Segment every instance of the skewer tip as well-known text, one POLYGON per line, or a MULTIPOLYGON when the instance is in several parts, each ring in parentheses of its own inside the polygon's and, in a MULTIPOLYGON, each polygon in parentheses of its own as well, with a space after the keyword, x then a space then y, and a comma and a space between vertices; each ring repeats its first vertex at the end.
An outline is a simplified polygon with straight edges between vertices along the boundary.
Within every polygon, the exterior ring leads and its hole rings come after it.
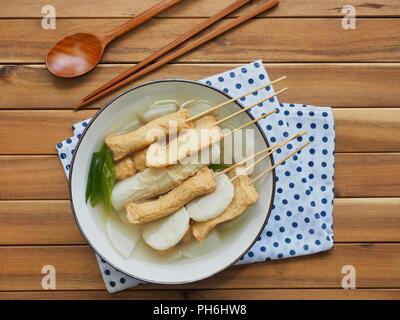
POLYGON ((252 179, 250 183, 253 184, 261 178, 273 170, 278 166, 285 163, 288 159, 292 157, 296 154, 300 153, 302 149, 303 149, 311 143, 310 141, 307 141, 295 150, 285 157, 276 163, 271 167, 266 170, 253 179, 252 179))
POLYGON ((308 134, 308 131, 304 130, 302 131, 301 131, 296 134, 296 138, 300 137, 304 135, 308 134))

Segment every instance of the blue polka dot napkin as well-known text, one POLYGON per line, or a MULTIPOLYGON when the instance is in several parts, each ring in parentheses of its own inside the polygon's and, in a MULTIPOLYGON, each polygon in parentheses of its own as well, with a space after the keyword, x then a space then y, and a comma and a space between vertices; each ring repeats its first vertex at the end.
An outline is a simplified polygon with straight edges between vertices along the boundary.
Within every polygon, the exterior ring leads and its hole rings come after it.
MULTIPOLYGON (((334 158, 335 136, 333 115, 330 107, 318 107, 301 104, 281 103, 274 97, 250 110, 256 118, 276 108, 278 112, 259 122, 271 143, 279 142, 301 130, 307 130, 308 134, 295 140, 278 150, 275 155, 276 162, 308 140, 311 144, 282 165, 276 168, 276 193, 273 208, 267 225, 252 248, 236 264, 245 264, 312 254, 331 249, 333 245, 333 224, 334 158)), ((268 83, 270 79, 261 61, 254 62, 200 81, 206 84, 215 87, 234 97, 250 90, 268 83)), ((100 268, 107 290, 112 293, 137 285, 141 282, 122 273, 97 256, 100 268)), ((73 125, 73 136, 65 141, 58 143, 56 147, 67 177, 75 146, 90 119, 73 125)), ((274 88, 269 86, 239 100, 245 107, 274 94, 274 88)))

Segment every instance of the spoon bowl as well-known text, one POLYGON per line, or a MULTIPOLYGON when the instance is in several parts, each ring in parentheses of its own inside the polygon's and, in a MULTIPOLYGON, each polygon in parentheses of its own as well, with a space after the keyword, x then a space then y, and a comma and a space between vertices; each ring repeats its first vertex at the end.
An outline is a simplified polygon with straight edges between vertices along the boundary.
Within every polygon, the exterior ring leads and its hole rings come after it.
POLYGON ((92 70, 98 63, 101 59, 105 47, 101 38, 93 34, 85 33, 79 33, 71 35, 64 38, 55 44, 49 52, 46 59, 46 66, 50 72, 57 76, 69 78, 82 75, 92 70))
POLYGON ((69 78, 80 76, 92 70, 101 60, 104 50, 110 42, 128 32, 139 26, 153 17, 183 0, 163 0, 134 18, 129 20, 108 33, 100 36, 88 33, 78 33, 67 36, 55 44, 49 52, 46 58, 46 65, 48 70, 53 74, 60 77, 69 78))

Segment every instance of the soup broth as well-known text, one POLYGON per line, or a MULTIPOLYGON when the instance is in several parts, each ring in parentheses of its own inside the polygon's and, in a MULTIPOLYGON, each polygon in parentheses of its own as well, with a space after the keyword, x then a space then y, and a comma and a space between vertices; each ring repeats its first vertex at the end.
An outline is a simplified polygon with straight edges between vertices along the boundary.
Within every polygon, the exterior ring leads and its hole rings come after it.
MULTIPOLYGON (((159 251, 148 246, 140 235, 136 244, 133 250, 129 256, 124 258, 130 259, 132 258, 159 264, 184 263, 190 260, 197 259, 204 255, 216 250, 230 241, 240 229, 240 222, 246 218, 246 212, 238 217, 230 221, 225 222, 217 226, 207 237, 204 241, 199 242, 193 237, 185 242, 181 242, 169 249, 164 251, 159 251)), ((139 115, 148 111, 151 105, 161 106, 164 100, 158 100, 147 97, 136 103, 135 108, 135 113, 126 115, 114 122, 106 134, 115 134, 124 133, 128 131, 134 130, 146 123, 139 115)), ((183 105, 194 115, 210 108, 212 104, 208 101, 204 100, 189 100, 183 97, 177 97, 172 100, 176 101, 177 108, 183 105)), ((106 210, 103 205, 101 211, 102 219, 101 217, 102 224, 106 225, 108 219, 118 216, 121 223, 129 225, 125 212, 118 212, 114 209, 106 210)), ((233 119, 221 124, 221 128, 232 129, 238 126, 237 120, 233 119)), ((108 234, 108 239, 115 248, 116 245, 112 238, 108 234)), ((223 152, 221 152, 222 161, 227 161, 223 159, 223 152)), ((104 233, 108 229, 104 226, 104 233)), ((164 103, 171 103, 171 99, 169 101, 164 103)))

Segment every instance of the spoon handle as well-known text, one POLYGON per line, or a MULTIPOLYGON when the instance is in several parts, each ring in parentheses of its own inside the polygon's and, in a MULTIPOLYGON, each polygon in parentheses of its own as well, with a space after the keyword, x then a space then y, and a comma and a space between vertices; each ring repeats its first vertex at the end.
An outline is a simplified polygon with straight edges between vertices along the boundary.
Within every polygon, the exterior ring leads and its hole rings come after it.
POLYGON ((166 10, 176 4, 183 0, 164 0, 155 5, 147 10, 143 12, 134 18, 119 26, 110 32, 109 32, 103 36, 104 41, 106 46, 108 44, 112 41, 118 37, 128 32, 144 23, 160 13, 166 10))

